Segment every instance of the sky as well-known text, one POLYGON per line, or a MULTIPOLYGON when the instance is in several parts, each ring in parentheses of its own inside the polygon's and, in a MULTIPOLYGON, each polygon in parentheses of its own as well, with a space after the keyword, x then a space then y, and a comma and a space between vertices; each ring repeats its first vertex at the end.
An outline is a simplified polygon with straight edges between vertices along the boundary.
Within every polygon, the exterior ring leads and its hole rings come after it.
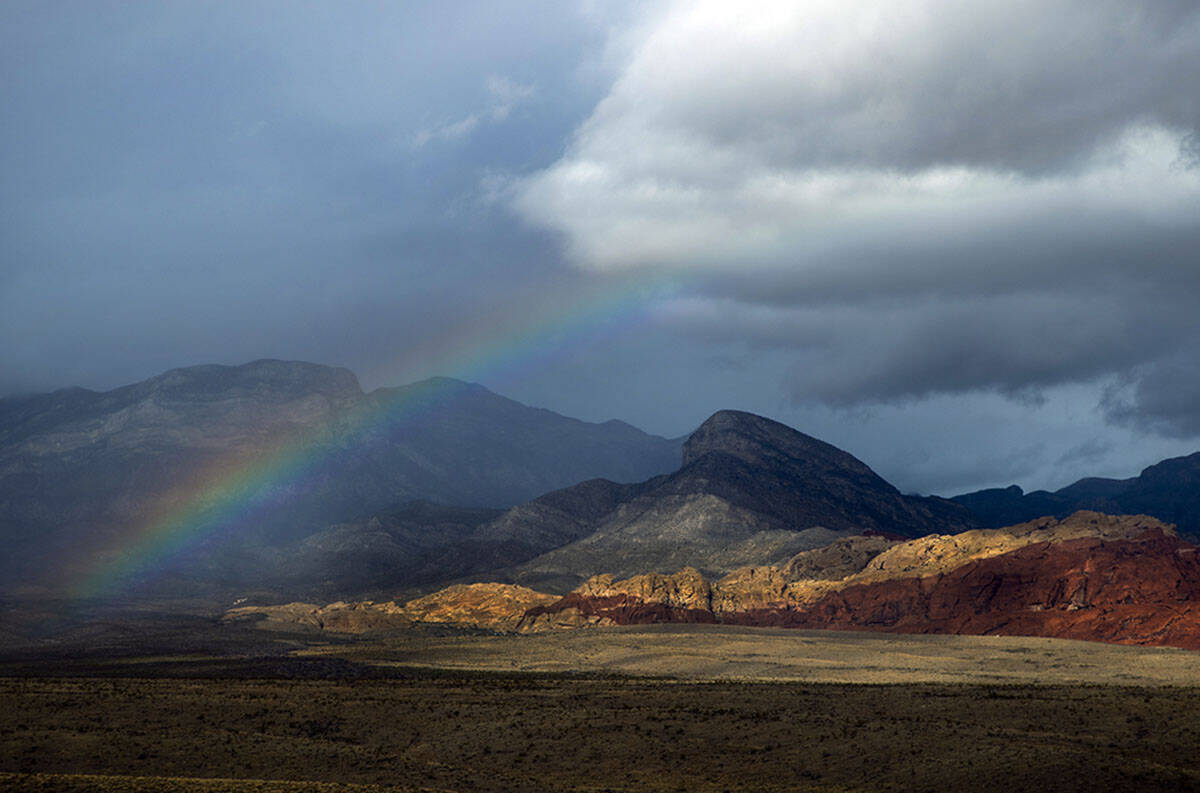
POLYGON ((662 436, 681 436, 722 407, 764 414, 853 452, 904 491, 949 495, 989 486, 1060 487, 1086 475, 1129 477, 1162 458, 1200 451, 1200 4, 1101 0, 714 2, 84 2, 6 1, 0 17, 0 393, 116 387, 180 366, 282 357, 349 367, 368 389, 443 375, 472 380, 525 403, 594 421, 619 418, 662 436))

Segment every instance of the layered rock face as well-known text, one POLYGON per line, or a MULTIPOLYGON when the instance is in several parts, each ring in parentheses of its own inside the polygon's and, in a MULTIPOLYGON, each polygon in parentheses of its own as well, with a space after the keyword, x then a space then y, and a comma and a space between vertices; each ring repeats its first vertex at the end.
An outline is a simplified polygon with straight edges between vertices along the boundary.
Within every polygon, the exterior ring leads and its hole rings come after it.
POLYGON ((849 630, 878 630, 902 633, 944 633, 990 635, 1030 635, 1150 645, 1168 645, 1200 650, 1200 566, 1196 547, 1154 530, 1130 540, 1074 539, 1056 543, 1036 543, 1011 552, 969 563, 944 574, 855 585, 831 593, 799 608, 742 612, 726 620, 746 624, 849 630))
POLYGON ((596 575, 562 598, 511 585, 485 584, 452 587, 405 604, 337 603, 323 608, 304 604, 234 610, 229 616, 265 615, 276 623, 300 623, 346 633, 425 622, 506 631, 533 632, 594 626, 672 622, 917 633, 1028 635, 1200 649, 1200 563, 1195 546, 1181 540, 1170 526, 1145 516, 1115 516, 1082 511, 1062 521, 1046 518, 1003 530, 981 530, 902 541, 876 536, 848 536, 820 549, 801 552, 781 566, 746 566, 712 581, 692 567, 671 575, 643 574, 620 580, 609 574, 596 575))
POLYGON ((692 569, 675 576, 643 576, 617 582, 608 577, 594 579, 555 603, 530 609, 518 629, 532 631, 595 624, 622 624, 687 621, 787 627, 927 633, 1030 635, 1200 648, 1200 568, 1195 547, 1178 539, 1171 527, 1144 516, 1115 517, 1082 511, 1063 521, 1048 518, 1000 531, 976 531, 891 544, 871 556, 866 538, 854 538, 796 557, 783 567, 746 567, 709 584, 692 569), (829 572, 819 572, 814 559, 830 559, 829 572), (830 573, 860 567, 838 579, 830 573))

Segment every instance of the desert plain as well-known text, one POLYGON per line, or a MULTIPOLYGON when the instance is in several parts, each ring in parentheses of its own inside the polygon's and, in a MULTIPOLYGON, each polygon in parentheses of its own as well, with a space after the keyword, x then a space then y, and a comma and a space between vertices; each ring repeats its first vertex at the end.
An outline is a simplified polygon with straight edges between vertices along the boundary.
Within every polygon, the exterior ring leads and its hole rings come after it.
POLYGON ((85 637, 91 652, 81 653, 71 640, 19 647, 0 657, 0 789, 19 791, 437 791, 448 793, 475 791, 991 791, 1200 790, 1200 654, 1183 650, 1018 637, 907 636, 695 625, 626 626, 521 636, 429 629, 343 637, 312 631, 271 631, 196 619, 182 626, 146 621, 142 631, 85 637))

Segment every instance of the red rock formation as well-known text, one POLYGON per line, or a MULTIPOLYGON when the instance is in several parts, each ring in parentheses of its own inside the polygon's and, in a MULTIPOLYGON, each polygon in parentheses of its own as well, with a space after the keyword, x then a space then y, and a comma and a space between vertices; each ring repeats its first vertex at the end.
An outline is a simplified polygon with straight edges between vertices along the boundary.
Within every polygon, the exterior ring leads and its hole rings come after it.
POLYGON ((1091 538, 1030 545, 1005 554, 971 562, 947 573, 921 578, 898 579, 854 586, 830 593, 800 609, 751 612, 725 616, 726 621, 748 624, 788 625, 794 627, 922 633, 1030 635, 1200 649, 1200 564, 1195 546, 1153 530, 1134 540, 1107 541, 1091 538))
POLYGON ((1085 537, 1029 544, 994 556, 968 559, 950 570, 932 575, 860 580, 809 601, 738 610, 720 610, 721 596, 714 596, 712 609, 682 607, 617 591, 620 581, 601 597, 579 590, 556 602, 530 610, 522 621, 522 629, 599 624, 640 624, 660 622, 721 622, 745 625, 916 633, 1043 636, 1148 645, 1168 645, 1200 650, 1200 565, 1197 548, 1157 528, 1133 538, 1085 537))
POLYGON ((711 583, 697 570, 688 567, 672 575, 650 573, 616 581, 612 575, 597 575, 563 598, 507 584, 455 585, 409 603, 337 603, 322 607, 308 604, 233 609, 230 619, 262 615, 276 623, 300 623, 338 632, 361 632, 427 622, 524 632, 600 625, 678 622, 924 633, 1030 635, 1200 649, 1200 561, 1197 547, 1175 537, 1172 527, 1145 516, 1113 516, 1081 511, 1063 521, 1048 518, 1005 529, 930 536, 900 543, 866 537, 844 538, 825 548, 801 553, 785 566, 744 567, 711 583))

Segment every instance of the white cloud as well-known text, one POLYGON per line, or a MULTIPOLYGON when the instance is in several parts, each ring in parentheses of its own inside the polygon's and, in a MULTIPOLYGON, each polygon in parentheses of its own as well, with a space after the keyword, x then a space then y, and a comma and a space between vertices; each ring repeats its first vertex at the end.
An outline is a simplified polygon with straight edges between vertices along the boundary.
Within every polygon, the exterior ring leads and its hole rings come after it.
POLYGON ((1200 173, 1194 154, 1200 122, 1200 7, 1193 3, 1136 4, 1111 0, 1017 0, 965 3, 948 0, 731 3, 707 0, 671 3, 620 35, 626 65, 556 163, 514 185, 511 201, 526 220, 561 233, 570 260, 587 270, 652 269, 691 274, 691 300, 664 309, 663 320, 700 336, 794 351, 799 373, 790 379, 793 394, 840 405, 995 389, 1010 394, 1123 374, 1194 343, 1195 299, 1185 291, 1200 284, 1200 262, 1186 252, 1200 236, 1200 173))
POLYGON ((563 159, 524 183, 516 205, 529 220, 562 231, 577 262, 593 268, 655 264, 729 266, 736 262, 798 262, 864 230, 902 234, 916 222, 942 229, 963 219, 1015 223, 1047 211, 1145 213, 1157 222, 1195 213, 1200 192, 1196 170, 1178 167, 1199 109, 1184 85, 1200 84, 1200 58, 1180 59, 1183 44, 1194 44, 1199 14, 1180 29, 1163 29, 1164 20, 1117 4, 1047 3, 961 4, 929 0, 917 3, 849 2, 736 4, 709 2, 675 4, 646 35, 609 93, 582 127, 563 159))

